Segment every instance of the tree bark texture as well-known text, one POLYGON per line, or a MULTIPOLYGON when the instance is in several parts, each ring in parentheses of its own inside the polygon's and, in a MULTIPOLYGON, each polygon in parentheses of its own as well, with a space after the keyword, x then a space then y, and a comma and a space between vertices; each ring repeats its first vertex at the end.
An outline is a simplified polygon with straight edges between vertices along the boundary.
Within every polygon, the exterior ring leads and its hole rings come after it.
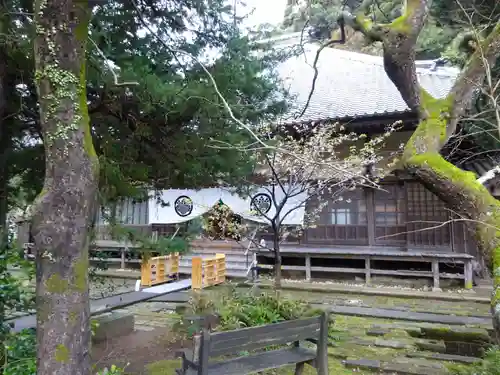
POLYGON ((33 229, 36 257, 37 353, 37 375, 87 375, 91 374, 90 345, 90 313, 89 308, 88 261, 89 230, 96 211, 98 180, 98 161, 93 147, 90 129, 85 88, 85 54, 88 26, 91 10, 87 2, 74 0, 35 0, 35 77, 39 98, 41 123, 45 152, 46 173, 43 190, 37 198, 33 215, 33 229))
POLYGON ((370 39, 382 41, 384 49, 384 66, 387 74, 400 92, 407 105, 418 113, 420 121, 414 133, 406 145, 400 163, 401 167, 446 203, 453 210, 473 225, 482 255, 492 271, 495 289, 492 297, 491 308, 497 339, 500 343, 500 204, 476 178, 475 174, 459 169, 440 156, 440 150, 455 132, 459 120, 471 105, 475 90, 483 84, 487 70, 493 64, 500 54, 500 19, 489 35, 479 43, 477 48, 470 58, 447 97, 443 99, 434 98, 421 87, 416 78, 414 54, 416 40, 425 22, 431 4, 430 0, 407 0, 404 14, 389 24, 381 25, 374 25, 361 14, 351 20, 357 29, 370 39))
MULTIPOLYGON (((7 46, 4 44, 0 46, 0 284, 2 278, 8 274, 7 264, 5 256, 8 249, 8 227, 7 223, 8 203, 8 173, 7 169, 8 163, 7 158, 12 146, 11 128, 9 126, 9 112, 7 96, 13 85, 8 75, 8 65, 7 46)), ((4 343, 6 330, 4 330, 5 316, 5 307, 3 303, 0 304, 0 374, 3 373, 6 357, 5 359, 4 343)), ((10 30, 10 21, 8 10, 5 3, 0 6, 0 34, 4 35, 8 35, 10 30)), ((0 292, 0 297, 4 295, 0 292)))

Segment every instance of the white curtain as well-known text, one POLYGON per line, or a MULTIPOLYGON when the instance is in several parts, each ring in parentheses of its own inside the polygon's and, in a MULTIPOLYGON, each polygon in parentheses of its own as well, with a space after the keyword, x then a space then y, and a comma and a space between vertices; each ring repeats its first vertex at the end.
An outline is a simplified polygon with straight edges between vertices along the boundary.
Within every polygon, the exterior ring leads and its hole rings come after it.
MULTIPOLYGON (((175 189, 165 190, 160 193, 161 200, 169 205, 164 207, 158 203, 156 198, 151 199, 149 203, 149 224, 173 224, 185 222, 201 216, 207 212, 221 200, 225 204, 235 213, 245 219, 264 224, 269 224, 269 221, 263 216, 258 215, 251 207, 252 197, 258 195, 264 203, 270 203, 270 208, 266 215, 271 218, 275 215, 276 210, 270 192, 270 188, 264 187, 256 190, 250 197, 242 197, 228 189, 218 188, 210 188, 197 190, 187 189, 175 189)), ((294 197, 288 198, 281 214, 283 215, 290 211, 283 221, 284 225, 302 225, 305 211, 305 202, 307 198, 307 193, 301 193, 294 197)), ((280 188, 276 188, 274 194, 277 204, 279 204, 286 196, 280 188)))

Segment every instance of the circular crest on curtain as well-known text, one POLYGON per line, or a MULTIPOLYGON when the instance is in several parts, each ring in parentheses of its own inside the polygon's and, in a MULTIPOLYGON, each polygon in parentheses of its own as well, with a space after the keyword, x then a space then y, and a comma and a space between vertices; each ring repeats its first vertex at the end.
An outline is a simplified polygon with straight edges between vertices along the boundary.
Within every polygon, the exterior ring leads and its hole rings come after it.
POLYGON ((193 209, 193 202, 191 198, 187 196, 183 195, 177 198, 174 203, 174 209, 177 214, 182 217, 184 217, 188 216, 192 213, 193 209))
POLYGON ((252 197, 250 204, 250 208, 251 210, 256 212, 257 215, 263 215, 267 214, 270 210, 271 209, 272 199, 270 195, 266 193, 258 193, 252 197))

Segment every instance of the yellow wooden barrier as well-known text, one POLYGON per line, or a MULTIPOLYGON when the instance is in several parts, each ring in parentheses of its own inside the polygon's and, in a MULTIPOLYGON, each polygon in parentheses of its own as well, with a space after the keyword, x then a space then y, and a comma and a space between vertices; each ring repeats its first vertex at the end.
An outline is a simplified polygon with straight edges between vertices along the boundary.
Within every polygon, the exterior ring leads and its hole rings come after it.
POLYGON ((191 275, 192 279, 192 289, 199 289, 223 283, 225 280, 226 271, 225 258, 225 254, 216 254, 215 257, 210 258, 192 257, 192 271, 191 275))
POLYGON ((179 262, 180 258, 178 253, 175 253, 167 255, 149 258, 146 262, 142 262, 141 267, 141 286, 150 286, 170 281, 177 277, 179 272, 179 262))

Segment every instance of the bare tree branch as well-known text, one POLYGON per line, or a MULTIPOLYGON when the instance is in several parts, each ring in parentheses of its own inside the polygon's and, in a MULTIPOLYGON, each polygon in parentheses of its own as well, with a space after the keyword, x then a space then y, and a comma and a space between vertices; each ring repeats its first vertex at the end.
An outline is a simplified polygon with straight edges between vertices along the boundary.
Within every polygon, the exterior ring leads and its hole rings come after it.
POLYGON ((312 67, 314 70, 314 74, 311 89, 308 95, 307 100, 302 110, 299 114, 294 117, 299 118, 303 116, 307 109, 310 103, 312 97, 314 93, 316 83, 319 73, 317 66, 320 55, 322 50, 335 44, 341 44, 345 43, 345 26, 342 18, 339 22, 341 34, 340 39, 336 40, 330 40, 322 45, 320 47, 317 51, 312 67))

